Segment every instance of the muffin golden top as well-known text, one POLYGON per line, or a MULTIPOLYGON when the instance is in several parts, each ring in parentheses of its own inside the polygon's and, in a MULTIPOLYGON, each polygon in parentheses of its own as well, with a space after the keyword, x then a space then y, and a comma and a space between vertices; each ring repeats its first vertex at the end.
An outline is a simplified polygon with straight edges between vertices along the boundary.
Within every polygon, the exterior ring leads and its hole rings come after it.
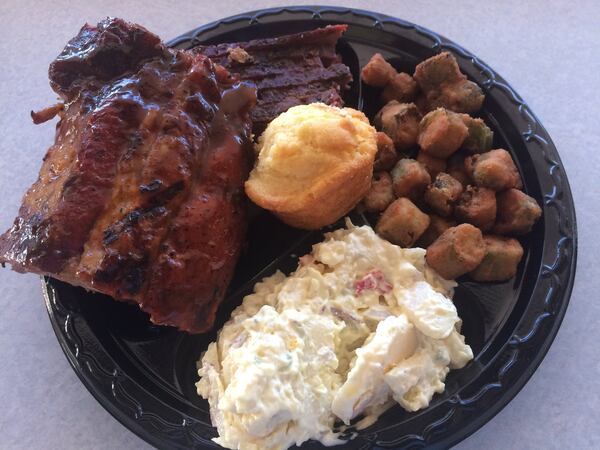
POLYGON ((319 103, 293 107, 273 120, 260 137, 257 144, 258 160, 246 184, 247 193, 257 204, 262 202, 253 193, 260 191, 261 196, 282 199, 293 195, 305 196, 318 189, 321 182, 326 182, 334 174, 358 164, 372 163, 376 150, 376 132, 362 112, 349 108, 338 108, 319 103))

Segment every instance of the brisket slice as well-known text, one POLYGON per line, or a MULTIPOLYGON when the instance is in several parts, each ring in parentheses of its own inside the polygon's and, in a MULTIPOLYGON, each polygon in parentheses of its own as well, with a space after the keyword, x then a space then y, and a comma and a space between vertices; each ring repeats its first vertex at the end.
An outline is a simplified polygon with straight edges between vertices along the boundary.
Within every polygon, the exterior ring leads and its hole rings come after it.
POLYGON ((11 264, 14 270, 42 274, 109 295, 117 299, 137 302, 155 323, 172 325, 193 333, 210 329, 235 267, 245 231, 243 183, 249 172, 251 124, 249 112, 256 100, 254 88, 241 83, 202 54, 167 49, 156 36, 142 27, 116 19, 105 19, 95 27, 86 25, 49 67, 50 84, 65 103, 32 115, 37 122, 59 115, 55 141, 46 154, 39 177, 25 195, 14 225, 0 237, 0 262, 11 264))
POLYGON ((251 113, 255 135, 261 133, 268 123, 281 113, 296 105, 320 102, 335 106, 344 106, 340 91, 347 88, 352 79, 349 68, 341 62, 341 58, 335 53, 335 47, 339 38, 346 29, 348 25, 333 25, 311 31, 273 38, 259 39, 246 42, 231 43, 194 47, 192 51, 209 57, 215 62, 225 67, 232 73, 238 74, 241 79, 254 83, 257 87, 257 104, 251 113), (242 48, 241 57, 236 53, 242 48), (249 56, 245 57, 244 52, 249 56))

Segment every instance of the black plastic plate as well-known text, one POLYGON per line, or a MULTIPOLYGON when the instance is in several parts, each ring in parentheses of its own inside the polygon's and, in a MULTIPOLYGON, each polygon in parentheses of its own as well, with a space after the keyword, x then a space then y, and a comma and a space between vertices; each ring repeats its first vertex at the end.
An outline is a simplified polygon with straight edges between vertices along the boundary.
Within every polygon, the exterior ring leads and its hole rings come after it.
MULTIPOLYGON (((454 294, 466 337, 476 358, 461 370, 449 372, 445 393, 435 396, 429 408, 415 413, 407 413, 398 406, 386 412, 377 422, 344 446, 351 449, 388 448, 447 447, 471 434, 501 410, 525 384, 544 357, 563 319, 574 280, 576 256, 576 226, 573 202, 565 173, 551 138, 519 95, 492 69, 463 48, 433 32, 401 20, 366 11, 328 7, 294 7, 263 10, 224 19, 189 32, 169 43, 179 48, 190 48, 197 44, 245 40, 313 29, 333 22, 350 25, 338 48, 356 80, 346 96, 347 105, 362 109, 371 117, 380 106, 373 90, 361 85, 358 72, 374 52, 380 52, 398 68, 412 73, 417 62, 446 49, 456 56, 463 72, 482 87, 487 95, 481 116, 495 131, 495 146, 510 150, 521 172, 525 191, 543 205, 543 218, 522 242, 526 252, 516 277, 508 282, 491 285, 462 281, 454 294)), ((158 448, 219 448, 210 440, 217 435, 209 418, 208 403, 195 394, 196 362, 217 332, 193 337, 170 328, 152 325, 139 308, 50 279, 43 279, 46 304, 57 338, 76 373, 99 402, 129 429, 158 448)), ((279 269, 287 273, 295 269, 298 256, 310 251, 311 245, 322 240, 322 232, 305 232, 288 227, 261 211, 250 222, 247 247, 230 288, 227 304, 221 309, 215 331, 225 322, 231 311, 252 288, 255 282, 279 269)), ((307 442, 301 448, 322 448, 319 443, 307 442)))

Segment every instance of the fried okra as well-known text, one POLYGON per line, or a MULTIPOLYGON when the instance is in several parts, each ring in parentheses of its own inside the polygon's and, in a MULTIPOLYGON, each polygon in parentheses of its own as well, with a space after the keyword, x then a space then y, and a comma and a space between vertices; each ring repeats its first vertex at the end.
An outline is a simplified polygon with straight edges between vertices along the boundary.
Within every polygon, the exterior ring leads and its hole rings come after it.
POLYGON ((376 232, 382 237, 395 244, 410 248, 429 226, 430 219, 428 215, 424 213, 411 201, 407 198, 398 198, 388 206, 381 216, 376 226, 376 232))
POLYGON ((453 85, 442 85, 438 92, 430 92, 427 97, 431 108, 444 107, 458 113, 474 113, 481 109, 485 97, 480 87, 472 81, 466 80, 453 85))
POLYGON ((463 166, 466 173, 471 180, 473 180, 474 167, 475 157, 471 156, 467 156, 463 161, 463 166))
POLYGON ((511 189, 497 194, 497 216, 494 231, 499 234, 522 235, 530 232, 536 221, 541 217, 542 211, 540 207, 534 199, 518 189, 511 189))
POLYGON ((480 264, 484 257, 485 253, 485 247, 481 231, 477 228, 470 224, 462 224, 452 227, 443 232, 436 241, 427 248, 426 255, 426 260, 429 266, 438 272, 444 279, 453 279, 458 277, 473 270, 480 264))
POLYGON ((492 148, 493 136, 492 130, 486 125, 482 119, 478 118, 473 118, 466 114, 461 114, 461 117, 468 130, 468 135, 462 144, 462 148, 473 154, 478 153, 483 153, 488 151, 492 148))
POLYGON ((472 156, 468 158, 471 161, 466 164, 472 164, 472 177, 476 185, 498 191, 513 188, 522 188, 522 183, 519 173, 509 153, 503 149, 496 149, 485 153, 472 156))
POLYGON ((451 156, 447 161, 446 166, 446 173, 447 173, 459 181, 464 187, 472 183, 471 177, 467 170, 465 166, 465 152, 461 151, 458 151, 451 156))
POLYGON ((446 171, 446 161, 443 159, 436 158, 420 150, 416 156, 416 160, 422 164, 426 169, 430 175, 433 180, 436 177, 438 173, 446 171))
POLYGON ((388 103, 389 101, 396 100, 400 102, 411 102, 415 99, 418 89, 417 83, 412 76, 403 72, 395 74, 388 82, 382 91, 381 98, 384 103, 388 103))
POLYGON ((431 111, 431 110, 430 106, 426 97, 423 93, 419 93, 414 101, 414 102, 421 115, 424 116, 429 112, 431 111))
POLYGON ((443 52, 423 61, 416 66, 414 77, 421 89, 426 92, 438 89, 443 84, 454 84, 467 79, 461 72, 454 56, 447 52, 443 52))
POLYGON ((398 197, 407 197, 415 201, 420 197, 431 182, 431 177, 423 165, 413 159, 404 158, 400 160, 392 170, 391 174, 393 182, 393 188, 394 194, 398 197))
POLYGON ((419 131, 419 123, 421 120, 421 116, 414 103, 400 103, 394 100, 385 105, 376 115, 374 119, 374 125, 389 136, 398 150, 408 150, 416 144, 419 131))
POLYGON ((439 108, 428 113, 421 121, 419 125, 419 132, 417 142, 423 151, 434 157, 441 158, 447 158, 458 150, 468 135, 468 128, 464 123, 460 115, 442 108, 439 108))
POLYGON ((484 94, 476 84, 468 80, 465 75, 461 73, 456 60, 449 52, 443 52, 420 63, 416 68, 414 78, 426 97, 429 108, 444 107, 453 111, 463 113, 475 112, 481 108, 484 100, 484 94))
POLYGON ((374 171, 388 170, 388 171, 392 169, 398 160, 398 155, 395 149, 392 139, 383 132, 377 132, 376 138, 377 146, 377 151, 374 163, 374 171))
POLYGON ((468 186, 461 195, 455 206, 455 216, 458 221, 472 224, 484 231, 491 229, 494 225, 497 209, 495 192, 487 188, 472 186, 468 186))
POLYGON ((361 80, 368 85, 376 87, 383 87, 394 77, 397 72, 383 57, 380 53, 375 53, 361 71, 361 80))
POLYGON ((446 173, 443 172, 438 174, 432 184, 427 187, 424 194, 424 200, 426 204, 430 206, 433 211, 442 216, 446 217, 451 215, 455 203, 459 198, 463 190, 461 183, 446 173))
POLYGON ((499 236, 487 235, 483 237, 485 245, 485 255, 482 261, 469 275, 473 280, 483 282, 508 280, 516 275, 518 265, 522 258, 524 253, 522 246, 516 239, 499 236))
POLYGON ((392 179, 389 173, 385 172, 378 172, 373 175, 373 177, 370 189, 363 199, 363 202, 366 210, 370 212, 379 212, 385 210, 392 202, 395 199, 392 187, 392 179))
POLYGON ((432 244, 439 236, 449 228, 456 226, 458 224, 452 220, 447 218, 441 217, 435 214, 430 214, 430 224, 426 230, 417 241, 417 245, 420 247, 425 248, 432 244))

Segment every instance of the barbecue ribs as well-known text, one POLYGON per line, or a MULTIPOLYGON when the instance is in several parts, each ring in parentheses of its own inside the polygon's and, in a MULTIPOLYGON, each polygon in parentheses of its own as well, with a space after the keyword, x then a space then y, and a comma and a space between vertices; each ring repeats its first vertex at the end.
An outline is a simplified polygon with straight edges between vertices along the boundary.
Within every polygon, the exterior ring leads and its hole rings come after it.
POLYGON ((259 135, 270 121, 293 106, 317 102, 321 102, 334 106, 344 106, 340 91, 347 88, 352 79, 350 71, 335 50, 336 44, 343 32, 347 29, 347 25, 334 25, 314 30, 274 38, 260 39, 245 42, 231 43, 194 47, 192 51, 209 57, 215 62, 225 67, 232 73, 238 74, 242 80, 254 83, 257 87, 258 102, 251 112, 255 135, 259 135))
POLYGON ((0 263, 10 263, 16 271, 44 274, 124 300, 137 302, 155 323, 173 325, 190 332, 203 332, 212 326, 217 307, 222 300, 236 264, 245 232, 245 216, 243 186, 251 164, 251 124, 249 112, 256 99, 256 90, 239 81, 202 54, 168 49, 147 29, 116 19, 106 19, 94 27, 85 25, 50 66, 50 84, 65 102, 31 115, 36 123, 60 115, 55 141, 46 154, 39 177, 26 194, 13 227, 0 237, 0 263))

